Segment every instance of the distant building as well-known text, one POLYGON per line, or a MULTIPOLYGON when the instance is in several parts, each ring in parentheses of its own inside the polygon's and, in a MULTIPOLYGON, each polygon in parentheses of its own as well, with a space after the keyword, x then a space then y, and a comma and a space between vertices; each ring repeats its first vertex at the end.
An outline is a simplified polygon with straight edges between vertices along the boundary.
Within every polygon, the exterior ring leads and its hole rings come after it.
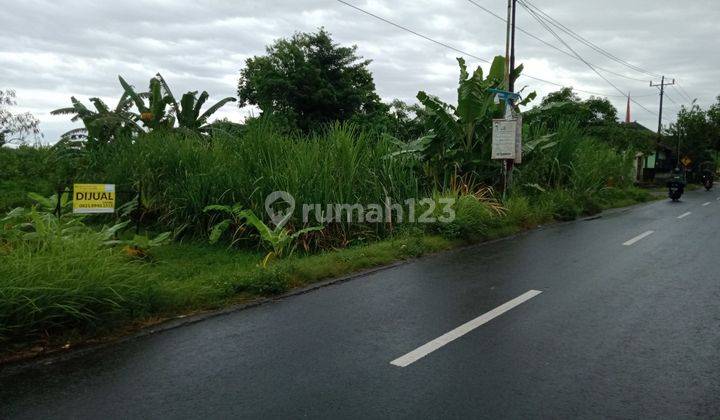
MULTIPOLYGON (((662 149, 662 153, 645 153, 640 151, 636 151, 634 165, 634 177, 636 183, 650 182, 654 180, 658 161, 660 156, 662 156, 664 160, 665 153, 664 146, 662 149)), ((626 116, 626 122, 621 123, 624 127, 631 130, 635 130, 642 135, 655 135, 654 132, 636 121, 628 122, 626 116)), ((628 118, 629 116, 629 106, 628 108, 628 118)))
MULTIPOLYGON (((637 152, 635 156, 635 161, 634 165, 635 171, 635 183, 654 182, 656 174, 667 174, 671 173, 677 160, 677 156, 673 153, 673 148, 665 144, 661 141, 657 141, 655 145, 655 153, 649 153, 637 152)), ((640 124, 636 121, 631 121, 631 107, 630 105, 631 99, 628 93, 625 121, 623 125, 627 128, 641 132, 645 135, 658 135, 654 131, 640 124)))

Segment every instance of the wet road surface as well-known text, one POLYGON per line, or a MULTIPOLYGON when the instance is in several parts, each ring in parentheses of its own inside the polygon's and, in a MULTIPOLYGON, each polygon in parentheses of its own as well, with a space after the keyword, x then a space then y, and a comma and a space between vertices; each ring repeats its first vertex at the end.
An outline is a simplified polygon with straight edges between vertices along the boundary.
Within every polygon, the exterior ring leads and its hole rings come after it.
POLYGON ((372 418, 665 417, 720 417, 720 203, 717 190, 688 192, 680 203, 662 201, 604 214, 602 218, 552 226, 509 239, 428 257, 305 294, 123 343, 69 360, 0 375, 0 418, 372 418))

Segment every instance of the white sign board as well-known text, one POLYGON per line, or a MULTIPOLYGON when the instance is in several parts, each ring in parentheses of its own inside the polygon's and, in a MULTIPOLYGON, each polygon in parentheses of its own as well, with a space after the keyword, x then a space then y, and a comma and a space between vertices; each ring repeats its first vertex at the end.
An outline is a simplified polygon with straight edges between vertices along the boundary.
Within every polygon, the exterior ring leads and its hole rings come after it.
POLYGON ((518 121, 515 119, 493 119, 492 144, 492 159, 515 159, 516 153, 516 146, 518 121))
POLYGON ((514 163, 519 165, 522 161, 522 116, 518 114, 517 119, 516 137, 515 144, 515 154, 514 163))

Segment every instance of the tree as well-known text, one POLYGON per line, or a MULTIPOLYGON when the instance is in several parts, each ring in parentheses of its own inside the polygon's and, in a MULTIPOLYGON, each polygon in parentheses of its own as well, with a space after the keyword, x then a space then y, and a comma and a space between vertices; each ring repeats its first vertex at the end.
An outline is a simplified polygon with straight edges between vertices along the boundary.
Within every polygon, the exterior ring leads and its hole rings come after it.
POLYGON ((428 114, 425 108, 417 104, 408 105, 408 104, 399 99, 394 99, 389 105, 387 132, 397 139, 404 141, 414 140, 420 137, 431 128, 428 121, 428 114))
POLYGON ((583 100, 573 92, 572 87, 564 87, 557 91, 552 92, 545 96, 539 105, 525 113, 527 123, 544 124, 551 130, 555 129, 561 120, 575 120, 581 128, 585 128, 594 126, 609 125, 617 123, 617 111, 608 99, 591 96, 589 99, 583 100))
POLYGON ((182 97, 180 103, 177 102, 164 78, 159 73, 150 80, 148 92, 138 92, 120 76, 117 76, 124 91, 115 108, 111 110, 100 98, 89 98, 95 109, 91 110, 74 97, 71 97, 72 106, 51 111, 52 115, 73 115, 72 121, 83 121, 84 128, 73 129, 62 135, 64 139, 79 136, 86 138, 88 145, 107 144, 120 137, 128 136, 132 137, 144 132, 159 129, 174 129, 177 121, 179 128, 199 133, 208 133, 210 128, 208 120, 214 113, 228 102, 236 100, 231 97, 222 99, 201 114, 202 107, 209 97, 205 90, 198 96, 196 91, 187 92, 182 97), (134 104, 137 113, 131 110, 134 104))
POLYGON ((289 39, 279 39, 266 48, 267 55, 250 57, 241 71, 238 86, 239 106, 257 105, 262 111, 305 131, 315 128, 332 121, 346 121, 355 116, 368 116, 379 113, 384 114, 387 109, 376 93, 373 78, 368 68, 370 62, 357 55, 357 46, 343 47, 333 42, 328 32, 321 28, 317 33, 297 33, 289 39))
POLYGON ((115 107, 111 109, 99 98, 89 98, 95 109, 93 110, 87 107, 73 96, 71 100, 72 106, 51 111, 51 115, 73 115, 71 121, 75 122, 79 120, 83 122, 84 127, 71 130, 65 133, 60 137, 64 139, 85 138, 91 147, 109 143, 114 139, 123 135, 129 135, 143 131, 137 123, 139 116, 131 112, 132 101, 127 94, 123 94, 115 107))
POLYGON ((715 153, 715 160, 720 164, 720 141, 720 95, 716 99, 716 103, 710 106, 706 112, 709 129, 710 144, 715 153))
POLYGON ((201 133, 207 132, 209 128, 208 119, 225 104, 236 100, 235 98, 227 97, 219 101, 201 114, 202 106, 210 96, 205 90, 198 96, 198 91, 191 91, 184 94, 178 104, 167 83, 159 72, 151 79, 148 93, 138 94, 123 78, 119 77, 120 82, 125 91, 135 104, 140 113, 140 118, 149 130, 161 128, 169 129, 174 127, 176 120, 179 128, 201 133), (147 105, 143 99, 147 97, 147 105), (166 109, 169 105, 170 109, 166 109))
POLYGON ((712 156, 711 152, 713 147, 712 127, 708 117, 708 113, 704 112, 694 101, 690 107, 682 106, 677 115, 676 122, 670 125, 666 132, 672 137, 669 143, 678 149, 680 156, 688 156, 696 164, 704 161, 711 160, 712 156))
POLYGON ((562 87, 560 90, 550 93, 543 98, 541 102, 540 106, 545 106, 556 103, 580 103, 581 99, 578 95, 574 93, 572 87, 562 87))
MULTIPOLYGON (((417 98, 424 107, 431 130, 422 137, 405 145, 399 153, 411 153, 417 155, 425 164, 426 170, 439 186, 444 187, 448 186, 456 175, 464 176, 468 174, 479 177, 478 181, 489 181, 490 174, 496 172, 496 164, 490 161, 492 125, 492 119, 502 117, 502 106, 495 103, 494 96, 488 89, 501 87, 504 81, 505 63, 504 57, 498 55, 493 61, 486 77, 479 65, 470 76, 464 58, 457 58, 460 69, 457 106, 450 105, 422 91, 418 93, 417 98)), ((532 92, 515 106, 524 105, 535 98, 536 94, 532 92)), ((522 72, 524 66, 520 65, 512 71, 511 78, 516 79, 522 72)))
POLYGON ((29 112, 18 114, 13 114, 9 108, 17 105, 15 90, 9 89, 7 90, 0 90, 0 147, 8 143, 23 144, 28 136, 32 135, 36 137, 40 134, 39 125, 39 120, 29 112))
POLYGON ((175 117, 166 109, 169 105, 174 107, 171 109, 177 109, 177 104, 174 98, 167 88, 167 85, 159 74, 155 75, 157 76, 150 79, 148 92, 144 93, 137 93, 132 86, 125 81, 121 76, 118 76, 120 83, 124 90, 124 95, 127 95, 132 101, 140 114, 140 119, 147 130, 163 129, 169 129, 173 127, 175 123, 175 117))

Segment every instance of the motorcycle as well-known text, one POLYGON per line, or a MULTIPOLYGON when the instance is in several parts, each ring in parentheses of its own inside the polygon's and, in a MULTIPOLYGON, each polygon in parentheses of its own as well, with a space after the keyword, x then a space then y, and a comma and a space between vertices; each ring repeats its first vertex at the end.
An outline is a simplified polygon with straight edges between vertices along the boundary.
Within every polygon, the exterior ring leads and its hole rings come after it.
POLYGON ((706 191, 710 191, 713 186, 713 180, 712 176, 705 174, 702 177, 702 181, 704 188, 705 186, 706 191))
POLYGON ((672 180, 667 183, 668 191, 668 195, 671 200, 675 202, 678 201, 684 192, 684 184, 680 181, 676 180, 672 180))

